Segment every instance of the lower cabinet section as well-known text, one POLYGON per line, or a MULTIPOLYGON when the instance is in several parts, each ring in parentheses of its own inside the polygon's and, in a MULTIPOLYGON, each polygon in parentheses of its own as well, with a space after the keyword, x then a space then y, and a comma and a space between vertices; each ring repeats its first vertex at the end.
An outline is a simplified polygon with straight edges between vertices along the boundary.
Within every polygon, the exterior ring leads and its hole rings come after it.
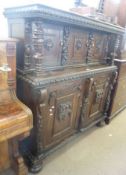
POLYGON ((44 133, 43 140, 43 147, 44 149, 48 148, 53 145, 62 140, 67 136, 73 134, 76 130, 78 126, 81 105, 82 95, 82 82, 80 81, 67 81, 69 82, 62 83, 58 83, 55 85, 50 86, 52 87, 48 87, 45 89, 40 89, 40 100, 40 104, 38 104, 38 110, 37 108, 38 114, 39 116, 43 116, 43 127, 42 129, 44 133), (42 102, 41 100, 42 98, 43 100, 42 102))
POLYGON ((29 140, 22 144, 25 148, 26 145, 27 149, 24 153, 30 163, 31 168, 32 172, 38 172, 41 168, 43 158, 48 154, 48 152, 57 146, 63 141, 71 135, 80 130, 82 131, 99 122, 107 118, 107 114, 110 102, 111 93, 116 73, 116 66, 110 66, 108 69, 108 67, 85 71, 80 70, 75 73, 70 73, 66 76, 60 72, 60 76, 55 76, 44 78, 41 77, 41 79, 27 76, 23 79, 21 75, 18 76, 18 88, 19 92, 18 95, 22 101, 28 105, 32 110, 34 117, 34 127, 31 135, 29 140), (24 90, 22 91, 20 90, 20 86, 24 90), (29 144, 27 146, 26 142, 29 144))

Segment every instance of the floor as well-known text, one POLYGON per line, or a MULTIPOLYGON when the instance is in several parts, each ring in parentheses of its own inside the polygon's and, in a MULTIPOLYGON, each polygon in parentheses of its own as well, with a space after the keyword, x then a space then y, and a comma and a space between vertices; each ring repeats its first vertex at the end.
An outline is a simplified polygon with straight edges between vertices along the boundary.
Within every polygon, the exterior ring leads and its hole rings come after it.
MULTIPOLYGON (((124 111, 114 118, 109 125, 107 125, 100 127, 96 127, 96 126, 83 133, 76 135, 70 139, 71 140, 61 148, 54 152, 45 159, 43 165, 43 170, 39 173, 36 175, 126 175, 126 110, 124 110, 124 111)), ((5 175, 11 175, 11 173, 10 172, 5 175)), ((0 175, 2 175, 1 172, 0 175)))
POLYGON ((89 130, 84 133, 81 133, 73 138, 72 139, 69 143, 65 144, 64 147, 60 148, 60 149, 53 153, 44 160, 44 166, 42 171, 38 174, 36 175, 126 175, 126 110, 122 112, 119 115, 113 119, 109 125, 103 126, 99 128, 95 127, 89 130))

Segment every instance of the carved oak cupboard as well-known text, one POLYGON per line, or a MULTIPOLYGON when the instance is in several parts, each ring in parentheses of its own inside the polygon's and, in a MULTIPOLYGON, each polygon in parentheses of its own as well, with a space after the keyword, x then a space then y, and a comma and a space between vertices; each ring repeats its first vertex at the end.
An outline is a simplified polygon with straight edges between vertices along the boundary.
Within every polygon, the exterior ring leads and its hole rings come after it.
POLYGON ((83 131, 89 127, 107 118, 113 84, 116 77, 117 67, 112 64, 115 56, 119 46, 118 42, 118 38, 122 36, 124 32, 124 29, 118 26, 98 20, 51 8, 37 4, 28 6, 6 9, 4 14, 8 18, 9 32, 9 36, 21 39, 17 46, 17 93, 19 98, 30 107, 33 113, 34 127, 30 137, 23 145, 22 152, 24 147, 28 150, 23 152, 25 157, 31 168, 31 172, 38 172, 41 168, 43 159, 51 149, 70 136, 79 130, 83 131))

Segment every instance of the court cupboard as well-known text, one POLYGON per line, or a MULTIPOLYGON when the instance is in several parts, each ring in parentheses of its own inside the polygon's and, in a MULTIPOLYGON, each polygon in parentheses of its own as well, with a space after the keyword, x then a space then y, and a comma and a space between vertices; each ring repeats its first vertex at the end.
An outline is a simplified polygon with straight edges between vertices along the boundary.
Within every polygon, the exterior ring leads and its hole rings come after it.
POLYGON ((104 120, 108 123, 108 112, 112 93, 117 77, 117 67, 113 64, 114 58, 118 58, 118 50, 120 46, 120 41, 124 32, 123 28, 101 20, 93 18, 81 16, 76 14, 59 10, 38 4, 20 7, 5 9, 4 13, 8 20, 9 30, 9 37, 17 38, 21 41, 17 43, 17 93, 20 100, 30 107, 33 113, 33 118, 34 126, 30 138, 23 144, 22 149, 25 157, 30 167, 32 172, 38 172, 41 168, 43 159, 49 151, 70 136, 78 131, 82 131, 104 120))

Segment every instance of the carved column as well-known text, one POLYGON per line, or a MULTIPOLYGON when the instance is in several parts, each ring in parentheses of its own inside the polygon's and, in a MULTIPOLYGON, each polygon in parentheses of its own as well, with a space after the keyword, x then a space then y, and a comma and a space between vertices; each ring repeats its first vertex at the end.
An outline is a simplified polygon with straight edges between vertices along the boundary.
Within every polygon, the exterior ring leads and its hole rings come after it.
POLYGON ((32 56, 35 63, 35 71, 36 75, 37 75, 41 74, 42 70, 43 56, 43 51, 44 37, 43 26, 43 22, 41 21, 33 21, 32 24, 32 43, 33 51, 32 56))
POLYGON ((36 153, 35 158, 32 154, 33 159, 32 159, 30 171, 34 173, 38 172, 42 169, 43 155, 43 138, 44 130, 43 132, 44 119, 44 115, 46 112, 47 98, 48 94, 47 96, 47 89, 40 89, 39 91, 35 92, 35 96, 36 110, 36 119, 37 117, 36 121, 37 121, 36 129, 35 133, 36 131, 36 153))
POLYGON ((67 64, 68 54, 68 42, 70 30, 70 28, 65 26, 64 28, 63 35, 63 40, 61 44, 62 46, 62 50, 61 63, 63 65, 67 64))
POLYGON ((104 115, 106 116, 105 121, 106 124, 109 124, 110 120, 109 116, 108 115, 109 111, 111 107, 112 96, 113 94, 115 85, 117 81, 118 76, 118 72, 116 72, 118 71, 114 72, 112 77, 110 81, 108 93, 107 97, 104 111, 104 115))
POLYGON ((89 33, 89 37, 87 45, 88 49, 86 61, 86 63, 90 63, 92 61, 93 55, 94 41, 94 37, 93 33, 89 33))

